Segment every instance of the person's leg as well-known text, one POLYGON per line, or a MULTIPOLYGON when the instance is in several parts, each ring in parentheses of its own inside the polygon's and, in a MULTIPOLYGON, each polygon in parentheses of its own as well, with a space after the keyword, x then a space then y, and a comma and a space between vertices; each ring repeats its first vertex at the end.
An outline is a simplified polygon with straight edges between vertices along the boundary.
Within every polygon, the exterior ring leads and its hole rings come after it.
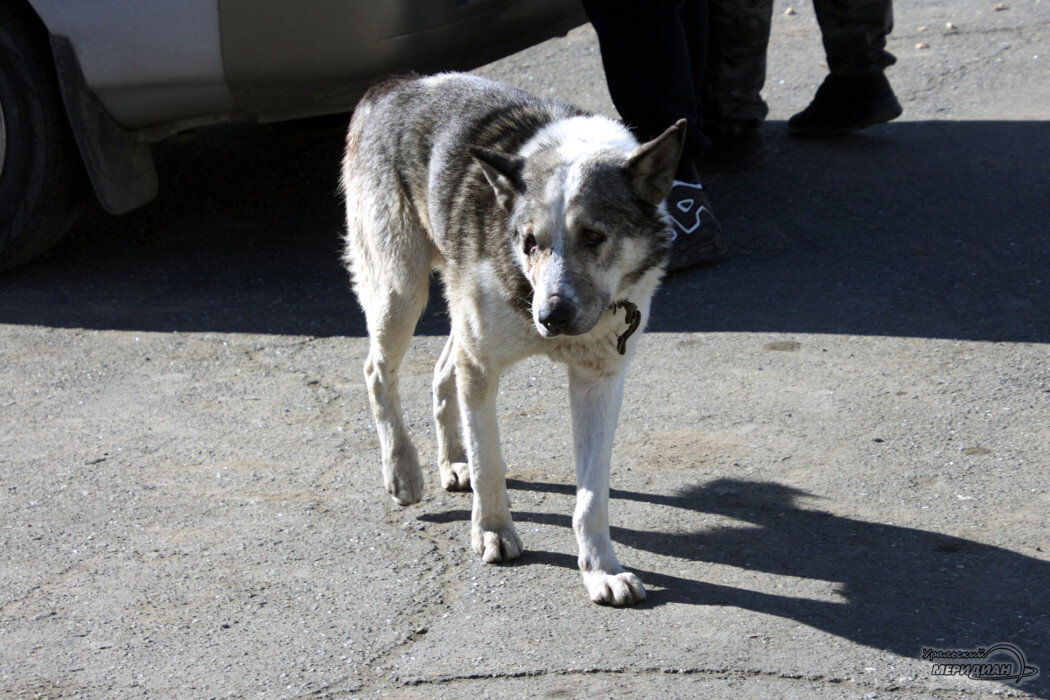
POLYGON ((703 69, 703 53, 698 62, 691 56, 686 27, 682 20, 683 8, 690 6, 689 34, 707 35, 706 2, 679 0, 583 0, 583 5, 596 31, 610 95, 623 121, 642 142, 655 138, 680 118, 685 118, 689 125, 685 153, 693 159, 708 146, 701 130, 701 112, 695 89, 694 71, 703 69))
POLYGON ((726 250, 722 229, 711 211, 710 202, 699 181, 695 162, 710 145, 702 130, 702 111, 698 92, 708 52, 707 0, 583 0, 584 7, 597 33, 610 94, 623 120, 641 140, 651 140, 680 118, 688 122, 687 139, 667 205, 673 220, 676 237, 668 270, 677 271, 720 259, 726 250))
POLYGON ((831 74, 842 77, 859 77, 880 73, 896 62, 896 58, 886 50, 886 38, 893 30, 892 0, 814 0, 814 9, 820 26, 828 64, 831 74))
POLYGON ((772 17, 772 0, 710 0, 710 40, 707 67, 701 86, 704 130, 713 145, 700 158, 699 165, 702 172, 737 172, 758 167, 765 161, 765 150, 759 135, 759 128, 768 113, 768 108, 761 95, 766 75, 766 56, 772 17))
POLYGON ((818 90, 811 104, 788 121, 789 133, 795 136, 817 138, 836 136, 894 119, 902 113, 902 109, 883 71, 897 60, 886 49, 886 37, 893 29, 892 0, 814 0, 814 6, 820 26, 830 72, 818 90))

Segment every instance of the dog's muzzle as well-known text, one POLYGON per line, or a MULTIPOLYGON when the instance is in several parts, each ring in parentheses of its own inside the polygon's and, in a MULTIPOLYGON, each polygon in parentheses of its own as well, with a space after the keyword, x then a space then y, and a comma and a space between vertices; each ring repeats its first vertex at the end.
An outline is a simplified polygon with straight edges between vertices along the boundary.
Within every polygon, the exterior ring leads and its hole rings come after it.
MULTIPOLYGON (((547 298, 547 302, 537 315, 537 320, 544 330, 546 337, 552 337, 564 334, 569 335, 579 334, 575 329, 578 313, 576 305, 572 300, 558 295, 552 295, 547 298)), ((641 314, 636 305, 627 300, 621 300, 610 304, 609 308, 615 315, 620 308, 624 309, 627 329, 616 337, 616 346, 618 353, 622 355, 626 354, 626 344, 628 340, 639 328, 641 321, 641 314)))

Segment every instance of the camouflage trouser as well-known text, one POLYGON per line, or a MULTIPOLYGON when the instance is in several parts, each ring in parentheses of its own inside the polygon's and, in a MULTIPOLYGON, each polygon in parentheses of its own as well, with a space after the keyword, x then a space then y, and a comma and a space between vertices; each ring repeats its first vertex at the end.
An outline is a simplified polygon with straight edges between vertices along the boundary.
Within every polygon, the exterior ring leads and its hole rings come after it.
POLYGON ((760 95, 766 76, 766 59, 773 5, 772 0, 709 0, 709 44, 707 65, 701 89, 701 103, 703 107, 703 120, 706 129, 727 132, 737 126, 756 126, 762 122, 769 110, 760 95))
POLYGON ((830 73, 840 76, 862 76, 879 72, 896 62, 896 58, 885 50, 887 36, 893 28, 892 0, 814 0, 814 8, 821 30, 830 73))
MULTIPOLYGON (((772 0, 709 0, 710 47, 701 97, 706 128, 727 131, 762 122, 769 110, 760 95, 766 77, 766 54, 772 14, 772 0)), ((880 72, 897 60, 885 50, 887 36, 893 29, 892 0, 812 0, 821 31, 830 73, 840 76, 860 76, 880 72)))
MULTIPOLYGON (((764 85, 773 0, 582 0, 596 30, 610 94, 623 120, 643 139, 652 139, 678 118, 686 118, 690 125, 685 151, 695 157, 711 144, 705 133, 727 133, 763 122, 768 110, 759 93, 764 85)), ((885 38, 892 28, 891 0, 813 0, 832 72, 838 75, 862 75, 879 71, 896 60, 885 50, 885 38)))

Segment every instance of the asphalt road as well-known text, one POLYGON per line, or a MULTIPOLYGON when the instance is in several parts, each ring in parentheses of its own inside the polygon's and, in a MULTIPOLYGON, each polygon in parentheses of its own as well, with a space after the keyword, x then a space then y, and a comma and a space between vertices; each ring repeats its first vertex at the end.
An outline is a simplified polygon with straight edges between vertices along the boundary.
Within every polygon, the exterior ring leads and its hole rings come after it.
MULTIPOLYGON (((162 195, 142 210, 115 219, 94 211, 48 258, 0 279, 0 697, 404 696, 979 697, 992 693, 1050 697, 1050 138, 1050 4, 1042 0, 900 2, 890 48, 900 59, 888 74, 906 110, 900 120, 830 144, 789 140, 783 122, 808 102, 825 69, 811 5, 777 0, 767 88, 769 164, 757 173, 712 178, 707 184, 732 247, 726 261, 666 281, 629 380, 615 451, 611 519, 620 560, 646 582, 650 598, 631 610, 589 604, 574 563, 572 462, 564 372, 539 359, 523 363, 503 381, 499 407, 515 518, 527 552, 512 566, 483 565, 469 550, 469 495, 442 493, 431 468, 424 502, 400 509, 381 490, 376 443, 361 373, 366 346, 362 320, 338 261, 340 214, 336 183, 344 118, 199 130, 156 147, 162 195), (1012 642, 1042 674, 1026 684, 935 675, 923 647, 972 649, 1012 642)), ((593 32, 587 27, 478 72, 612 115, 593 32)), ((403 371, 402 389, 411 430, 423 455, 433 454, 428 385, 448 325, 436 294, 403 371)))

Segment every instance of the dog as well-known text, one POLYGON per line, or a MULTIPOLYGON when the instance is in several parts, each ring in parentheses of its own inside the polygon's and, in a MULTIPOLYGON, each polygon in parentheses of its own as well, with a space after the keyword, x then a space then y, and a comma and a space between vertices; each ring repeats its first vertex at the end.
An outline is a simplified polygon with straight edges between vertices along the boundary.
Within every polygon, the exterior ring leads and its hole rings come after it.
POLYGON ((427 300, 430 273, 439 270, 449 310, 451 334, 433 371, 433 409, 441 485, 449 491, 472 489, 471 545, 484 562, 508 561, 521 555, 523 546, 512 522, 495 407, 498 378, 512 363, 538 353, 567 364, 578 485, 573 524, 579 547, 579 566, 591 601, 624 606, 646 598, 639 577, 623 569, 612 548, 607 515, 611 450, 623 392, 625 371, 649 315, 652 296, 663 275, 674 235, 665 203, 685 141, 686 123, 682 119, 657 138, 642 145, 621 123, 471 75, 450 73, 430 76, 398 75, 379 81, 368 90, 351 115, 340 179, 346 205, 345 261, 365 316, 370 340, 364 373, 379 440, 385 489, 403 506, 420 501, 424 484, 419 459, 402 420, 397 371, 427 300))

